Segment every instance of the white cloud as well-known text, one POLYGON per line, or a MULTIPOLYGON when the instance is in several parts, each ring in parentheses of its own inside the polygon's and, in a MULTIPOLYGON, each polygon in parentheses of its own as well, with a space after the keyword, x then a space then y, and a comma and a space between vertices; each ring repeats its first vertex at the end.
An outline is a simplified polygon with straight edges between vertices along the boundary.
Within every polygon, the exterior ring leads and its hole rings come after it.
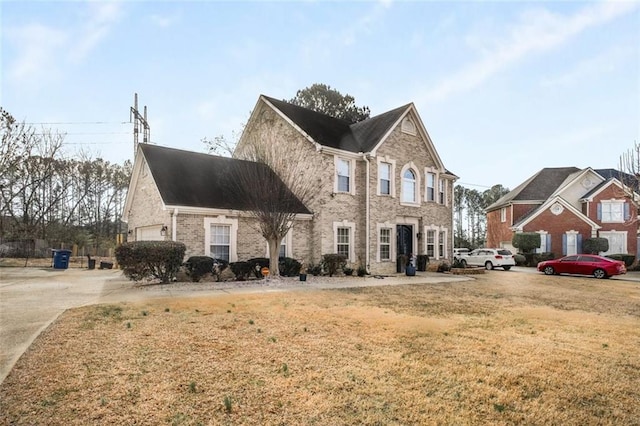
POLYGON ((496 35, 490 43, 478 43, 479 39, 470 38, 471 42, 483 53, 482 58, 455 72, 423 96, 425 102, 431 102, 445 99, 453 94, 470 90, 480 85, 491 77, 531 54, 548 51, 556 48, 578 34, 588 29, 608 22, 620 16, 634 11, 639 5, 633 2, 604 2, 595 4, 590 4, 573 15, 565 16, 555 14, 543 9, 530 10, 520 16, 519 22, 510 29, 506 35, 496 35))
POLYGON ((30 24, 23 27, 9 29, 7 33, 9 40, 17 52, 17 58, 7 69, 9 78, 18 83, 22 83, 31 80, 45 79, 45 77, 55 72, 55 65, 59 51, 68 41, 68 35, 64 31, 38 24, 30 24))
POLYGON ((579 84, 582 80, 612 72, 629 58, 633 57, 633 51, 629 48, 623 48, 619 46, 615 47, 579 63, 567 71, 559 75, 549 76, 543 77, 540 82, 540 87, 565 87, 579 84))
POLYGON ((175 24, 181 17, 177 15, 163 15, 153 14, 149 17, 151 22, 158 27, 163 28, 167 28, 175 24))
POLYGON ((109 34, 112 30, 113 26, 118 23, 122 14, 121 7, 123 3, 110 1, 112 2, 90 2, 86 22, 80 29, 77 39, 79 41, 74 46, 70 46, 70 58, 75 61, 80 61, 86 58, 109 34))

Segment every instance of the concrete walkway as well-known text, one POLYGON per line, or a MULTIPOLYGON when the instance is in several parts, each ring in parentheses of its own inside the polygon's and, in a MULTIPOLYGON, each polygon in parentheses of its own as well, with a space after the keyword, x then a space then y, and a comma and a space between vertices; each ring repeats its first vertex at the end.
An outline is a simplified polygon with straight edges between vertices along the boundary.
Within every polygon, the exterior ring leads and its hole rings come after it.
POLYGON ((414 277, 398 276, 379 278, 369 276, 365 278, 352 277, 342 278, 308 277, 308 281, 303 282, 293 278, 278 280, 220 283, 176 283, 165 285, 140 285, 127 280, 119 270, 98 270, 76 269, 59 270, 43 268, 0 267, 0 383, 4 380, 15 363, 34 341, 36 337, 67 309, 94 304, 105 303, 136 302, 156 298, 179 297, 208 297, 225 294, 258 293, 375 286, 465 281, 471 278, 466 277, 424 272, 420 272, 414 277))

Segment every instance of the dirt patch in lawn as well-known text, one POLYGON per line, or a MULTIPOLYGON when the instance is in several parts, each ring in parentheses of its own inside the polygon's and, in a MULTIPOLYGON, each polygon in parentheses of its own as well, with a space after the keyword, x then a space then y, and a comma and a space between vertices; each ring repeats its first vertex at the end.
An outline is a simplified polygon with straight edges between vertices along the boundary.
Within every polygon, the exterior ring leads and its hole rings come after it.
POLYGON ((91 306, 68 311, 37 339, 0 387, 0 419, 3 424, 230 424, 237 425, 316 424, 320 425, 385 424, 637 424, 640 417, 640 287, 636 283, 494 271, 467 282, 260 294, 225 295, 213 298, 166 299, 146 303, 91 306))

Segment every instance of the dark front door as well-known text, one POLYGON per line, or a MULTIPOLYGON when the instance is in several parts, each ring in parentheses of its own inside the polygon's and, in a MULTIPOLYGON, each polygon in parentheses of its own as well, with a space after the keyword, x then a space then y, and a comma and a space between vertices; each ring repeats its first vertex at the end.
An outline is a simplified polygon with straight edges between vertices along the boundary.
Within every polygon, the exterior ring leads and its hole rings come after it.
POLYGON ((404 272, 406 264, 413 252, 413 225, 397 225, 397 247, 396 251, 397 255, 397 272, 404 272))

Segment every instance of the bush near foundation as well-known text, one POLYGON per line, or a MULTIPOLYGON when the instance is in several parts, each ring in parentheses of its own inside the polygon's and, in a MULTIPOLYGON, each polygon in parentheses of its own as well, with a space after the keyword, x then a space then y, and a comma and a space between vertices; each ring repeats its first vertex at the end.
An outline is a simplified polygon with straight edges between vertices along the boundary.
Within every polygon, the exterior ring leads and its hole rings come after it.
POLYGON ((193 282, 198 282, 209 273, 210 275, 213 271, 214 263, 214 259, 208 256, 191 256, 184 265, 186 269, 187 273, 193 282))
POLYGON ((134 281, 139 281, 145 279, 154 278, 158 279, 163 283, 168 283, 174 278, 181 267, 186 249, 185 244, 171 241, 136 241, 124 243, 115 249, 115 256, 117 261, 125 276, 134 281))

